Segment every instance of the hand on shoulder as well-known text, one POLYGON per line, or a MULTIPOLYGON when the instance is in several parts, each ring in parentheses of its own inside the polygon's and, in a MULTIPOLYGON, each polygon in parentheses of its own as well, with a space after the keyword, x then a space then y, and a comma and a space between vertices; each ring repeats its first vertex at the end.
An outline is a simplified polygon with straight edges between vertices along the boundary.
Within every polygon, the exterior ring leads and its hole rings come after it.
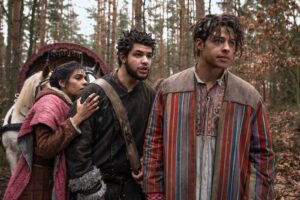
POLYGON ((98 107, 99 101, 99 95, 95 94, 97 93, 93 93, 89 95, 83 103, 81 103, 81 98, 78 99, 76 103, 77 105, 77 109, 76 113, 74 117, 72 117, 74 124, 77 126, 83 121, 92 115, 95 111, 99 109, 99 105, 98 107))

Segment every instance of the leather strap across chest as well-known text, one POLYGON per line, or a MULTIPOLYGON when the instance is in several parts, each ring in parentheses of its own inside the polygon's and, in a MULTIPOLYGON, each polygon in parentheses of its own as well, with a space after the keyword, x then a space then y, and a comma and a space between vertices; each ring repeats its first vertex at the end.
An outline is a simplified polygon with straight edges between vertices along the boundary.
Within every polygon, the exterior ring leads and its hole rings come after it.
POLYGON ((129 122, 126 110, 123 104, 118 95, 111 85, 104 79, 101 78, 96 80, 92 83, 94 83, 98 85, 102 88, 109 99, 117 116, 119 123, 121 127, 122 133, 125 141, 127 157, 130 163, 131 169, 134 172, 138 172, 141 167, 141 165, 136 145, 134 139, 132 135, 131 127, 129 122))

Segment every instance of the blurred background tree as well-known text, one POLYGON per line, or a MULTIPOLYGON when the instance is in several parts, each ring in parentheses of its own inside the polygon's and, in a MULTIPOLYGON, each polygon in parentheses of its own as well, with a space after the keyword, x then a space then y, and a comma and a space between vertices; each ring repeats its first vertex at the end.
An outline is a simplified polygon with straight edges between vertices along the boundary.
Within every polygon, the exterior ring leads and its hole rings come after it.
MULTIPOLYGON (((232 13, 240 17, 245 29, 246 42, 242 56, 237 55, 236 62, 231 66, 230 70, 252 83, 262 96, 267 105, 270 112, 270 122, 271 132, 277 159, 275 183, 276 199, 299 199, 300 169, 300 158, 299 154, 300 146, 300 135, 295 128, 296 115, 299 115, 298 130, 300 130, 300 35, 299 31, 300 17, 300 0, 158 0, 89 0, 85 1, 73 0, 0 0, 0 113, 2 119, 12 103, 17 89, 19 71, 27 59, 42 46, 56 42, 73 42, 90 48, 100 55, 112 70, 117 67, 117 62, 115 48, 117 41, 123 31, 134 27, 152 33, 157 41, 157 47, 152 63, 149 82, 153 83, 158 79, 167 77, 184 69, 195 65, 196 60, 194 52, 191 27, 195 22, 206 14, 225 13, 232 13), (87 17, 83 21, 78 18, 84 14, 79 12, 76 5, 86 9, 87 17), (92 31, 81 30, 92 20, 92 31), (214 5, 218 5, 217 11, 214 5)), ((0 147, 0 171, 4 160, 3 153, 0 147)), ((0 173, 0 190, 3 182, 2 175, 0 173)))
POLYGON ((2 116, 12 102, 17 89, 18 78, 16 75, 28 57, 40 47, 46 44, 62 41, 74 42, 91 48, 101 56, 112 70, 117 67, 115 48, 117 38, 121 36, 123 30, 127 30, 133 27, 151 32, 156 39, 158 44, 152 66, 151 74, 149 81, 153 83, 157 78, 164 78, 195 64, 195 58, 192 38, 191 27, 197 20, 206 14, 213 12, 212 3, 217 3, 221 12, 232 13, 238 15, 245 27, 246 39, 246 45, 242 56, 238 57, 231 69, 254 85, 259 91, 270 108, 280 110, 292 105, 296 106, 300 111, 300 42, 299 25, 300 21, 299 10, 299 1, 291 0, 221 0, 217 1, 191 0, 129 0, 125 1, 107 0, 95 0, 93 6, 87 8, 88 18, 92 20, 94 28, 92 32, 84 35, 80 30, 81 25, 78 16, 82 13, 75 13, 74 1, 68 0, 6 0, 0 2, 0 87, 3 91, 0 100, 3 105, 0 109, 2 116))

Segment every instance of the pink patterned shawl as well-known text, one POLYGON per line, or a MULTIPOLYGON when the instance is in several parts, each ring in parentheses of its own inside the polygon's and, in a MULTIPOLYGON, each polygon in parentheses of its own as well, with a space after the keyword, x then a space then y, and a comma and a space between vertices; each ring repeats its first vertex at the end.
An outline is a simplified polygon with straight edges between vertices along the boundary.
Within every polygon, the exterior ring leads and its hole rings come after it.
MULTIPOLYGON (((17 200, 25 189, 29 182, 31 176, 33 153, 33 126, 41 123, 49 126, 53 130, 57 130, 60 124, 66 120, 70 110, 70 106, 64 98, 62 98, 62 95, 51 89, 46 89, 46 91, 43 91, 39 99, 35 103, 28 113, 23 123, 20 131, 18 137, 18 143, 20 148, 21 154, 15 170, 12 175, 9 182, 4 196, 4 200, 17 200)), ((67 199, 68 194, 67 185, 67 177, 65 157, 63 151, 57 155, 55 160, 54 175, 55 198, 58 200, 63 200, 67 199)))

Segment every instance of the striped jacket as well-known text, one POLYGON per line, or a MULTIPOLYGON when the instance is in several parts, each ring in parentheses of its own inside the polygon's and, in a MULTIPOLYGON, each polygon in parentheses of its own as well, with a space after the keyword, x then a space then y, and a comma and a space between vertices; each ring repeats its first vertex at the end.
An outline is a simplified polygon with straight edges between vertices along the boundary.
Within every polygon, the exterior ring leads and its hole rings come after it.
MULTIPOLYGON (((266 114, 266 110, 258 93, 251 85, 229 72, 225 73, 225 91, 223 103, 218 124, 216 148, 212 181, 212 199, 226 199, 230 200, 241 199, 273 199, 273 193, 274 157, 266 114)), ((194 200, 196 196, 196 134, 195 123, 197 115, 196 111, 195 78, 193 68, 189 68, 166 79, 157 95, 151 112, 149 118, 144 147, 144 189, 146 194, 163 193, 167 200, 194 200)))

